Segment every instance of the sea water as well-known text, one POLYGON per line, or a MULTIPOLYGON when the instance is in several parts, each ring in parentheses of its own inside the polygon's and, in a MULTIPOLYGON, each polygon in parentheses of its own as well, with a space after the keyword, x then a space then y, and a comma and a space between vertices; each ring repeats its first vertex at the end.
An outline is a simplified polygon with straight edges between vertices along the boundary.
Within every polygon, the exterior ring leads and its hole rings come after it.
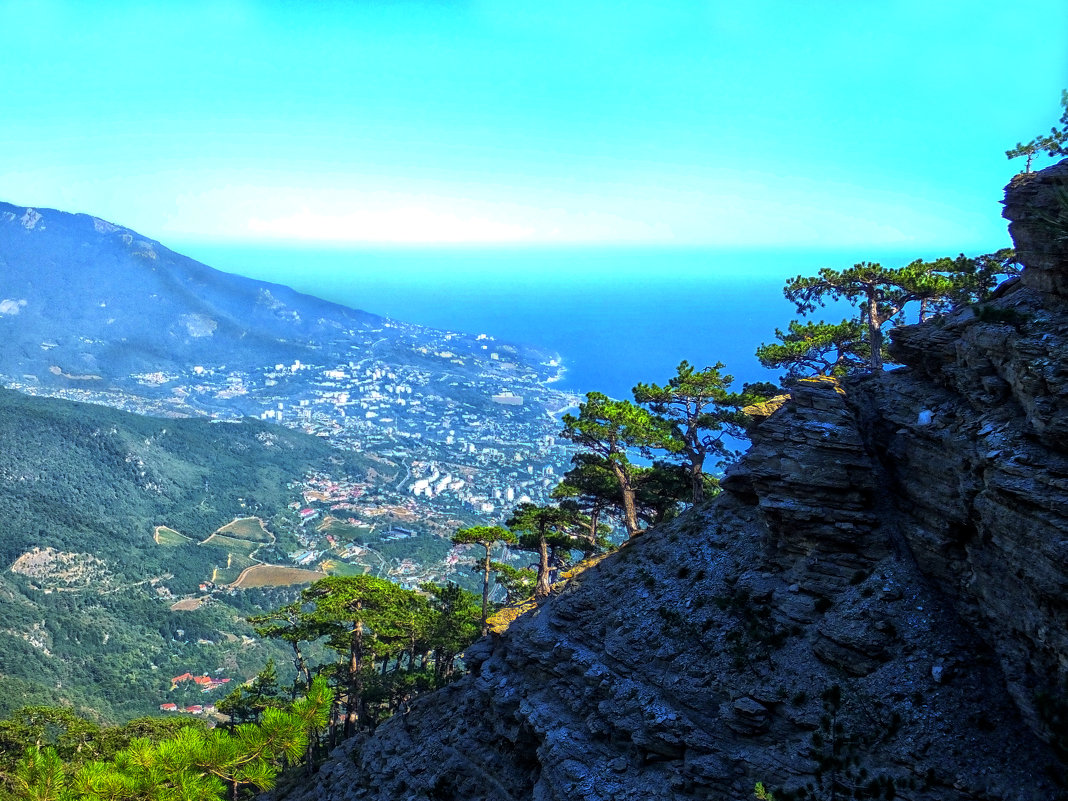
MULTIPOLYGON (((753 353, 761 343, 774 341, 776 327, 783 329, 798 315, 781 291, 789 276, 815 274, 820 267, 845 268, 860 260, 880 261, 887 266, 901 266, 917 256, 935 255, 833 251, 741 250, 571 247, 505 248, 384 248, 329 249, 191 243, 174 249, 224 271, 284 284, 305 293, 395 319, 446 330, 488 334, 505 341, 529 344, 558 352, 566 369, 558 386, 580 394, 595 390, 617 398, 628 398, 636 382, 665 384, 683 359, 699 368, 723 362, 739 388, 742 382, 777 379, 777 373, 760 366, 753 353)), ((840 302, 814 316, 836 322, 851 312, 840 302)))

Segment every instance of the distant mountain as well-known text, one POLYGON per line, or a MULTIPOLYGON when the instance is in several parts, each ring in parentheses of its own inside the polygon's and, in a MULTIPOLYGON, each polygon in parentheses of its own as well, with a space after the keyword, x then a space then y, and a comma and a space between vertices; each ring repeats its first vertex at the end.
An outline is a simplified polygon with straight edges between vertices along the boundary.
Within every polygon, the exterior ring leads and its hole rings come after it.
POLYGON ((63 377, 96 375, 105 383, 130 373, 181 368, 190 363, 219 364, 240 368, 310 357, 344 338, 346 331, 382 330, 383 319, 295 292, 286 287, 223 273, 177 253, 129 229, 83 214, 71 214, 49 209, 27 209, 0 202, 0 336, 5 344, 0 353, 0 372, 15 375, 31 374, 44 384, 65 386, 77 380, 63 377))

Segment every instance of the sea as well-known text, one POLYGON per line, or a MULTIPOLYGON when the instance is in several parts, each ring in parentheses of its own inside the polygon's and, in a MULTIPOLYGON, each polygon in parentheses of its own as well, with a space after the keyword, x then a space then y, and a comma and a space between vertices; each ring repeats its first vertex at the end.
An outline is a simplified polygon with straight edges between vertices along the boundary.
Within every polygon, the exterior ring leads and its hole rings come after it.
MULTIPOLYGON (((400 320, 446 330, 489 334, 503 341, 535 345, 558 353, 566 370, 557 387, 580 394, 596 390, 615 398, 628 398, 637 382, 665 384, 683 359, 699 368, 722 363, 739 389, 743 382, 777 380, 778 374, 761 366, 753 354, 760 344, 774 341, 776 327, 784 329, 797 313, 781 292, 788 277, 814 274, 822 267, 842 269, 864 259, 898 267, 917 257, 941 255, 866 251, 611 247, 568 247, 314 248, 289 246, 183 243, 174 249, 220 270, 282 284, 340 304, 400 320)), ((851 313, 841 302, 814 316, 836 322, 851 313)))

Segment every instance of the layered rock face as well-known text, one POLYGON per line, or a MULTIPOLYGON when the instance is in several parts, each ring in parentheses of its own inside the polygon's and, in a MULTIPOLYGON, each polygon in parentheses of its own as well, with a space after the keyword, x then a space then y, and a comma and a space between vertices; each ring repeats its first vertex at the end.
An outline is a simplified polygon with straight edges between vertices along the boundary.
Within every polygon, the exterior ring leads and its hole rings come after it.
POLYGON ((1057 239, 1058 185, 1068 174, 1068 163, 1011 183, 1005 209, 1026 271, 987 305, 895 332, 893 350, 905 368, 843 382, 801 381, 786 404, 757 426, 749 455, 729 476, 719 499, 641 537, 571 581, 544 605, 468 651, 471 674, 392 719, 367 740, 350 742, 308 785, 290 791, 292 799, 738 799, 750 797, 757 780, 787 796, 925 799, 1052 799, 1064 792, 1068 746, 1068 272, 1068 238, 1057 239))

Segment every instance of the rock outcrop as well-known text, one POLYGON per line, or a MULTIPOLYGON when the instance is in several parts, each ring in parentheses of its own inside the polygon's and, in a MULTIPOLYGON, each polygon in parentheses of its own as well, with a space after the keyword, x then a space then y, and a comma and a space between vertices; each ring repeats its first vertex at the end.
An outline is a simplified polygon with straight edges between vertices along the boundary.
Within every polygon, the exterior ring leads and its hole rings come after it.
POLYGON ((470 675, 386 722, 368 740, 352 741, 307 785, 290 791, 291 799, 742 799, 759 780, 784 797, 869 797, 919 799, 1052 799, 1064 792, 1068 749, 1068 286, 1068 239, 1056 233, 1067 163, 1017 179, 1008 188, 1006 211, 1025 271, 983 306, 894 332, 892 350, 904 368, 844 381, 801 380, 790 399, 756 428, 747 458, 729 474, 721 497, 638 539, 567 583, 556 596, 467 652, 470 675))

